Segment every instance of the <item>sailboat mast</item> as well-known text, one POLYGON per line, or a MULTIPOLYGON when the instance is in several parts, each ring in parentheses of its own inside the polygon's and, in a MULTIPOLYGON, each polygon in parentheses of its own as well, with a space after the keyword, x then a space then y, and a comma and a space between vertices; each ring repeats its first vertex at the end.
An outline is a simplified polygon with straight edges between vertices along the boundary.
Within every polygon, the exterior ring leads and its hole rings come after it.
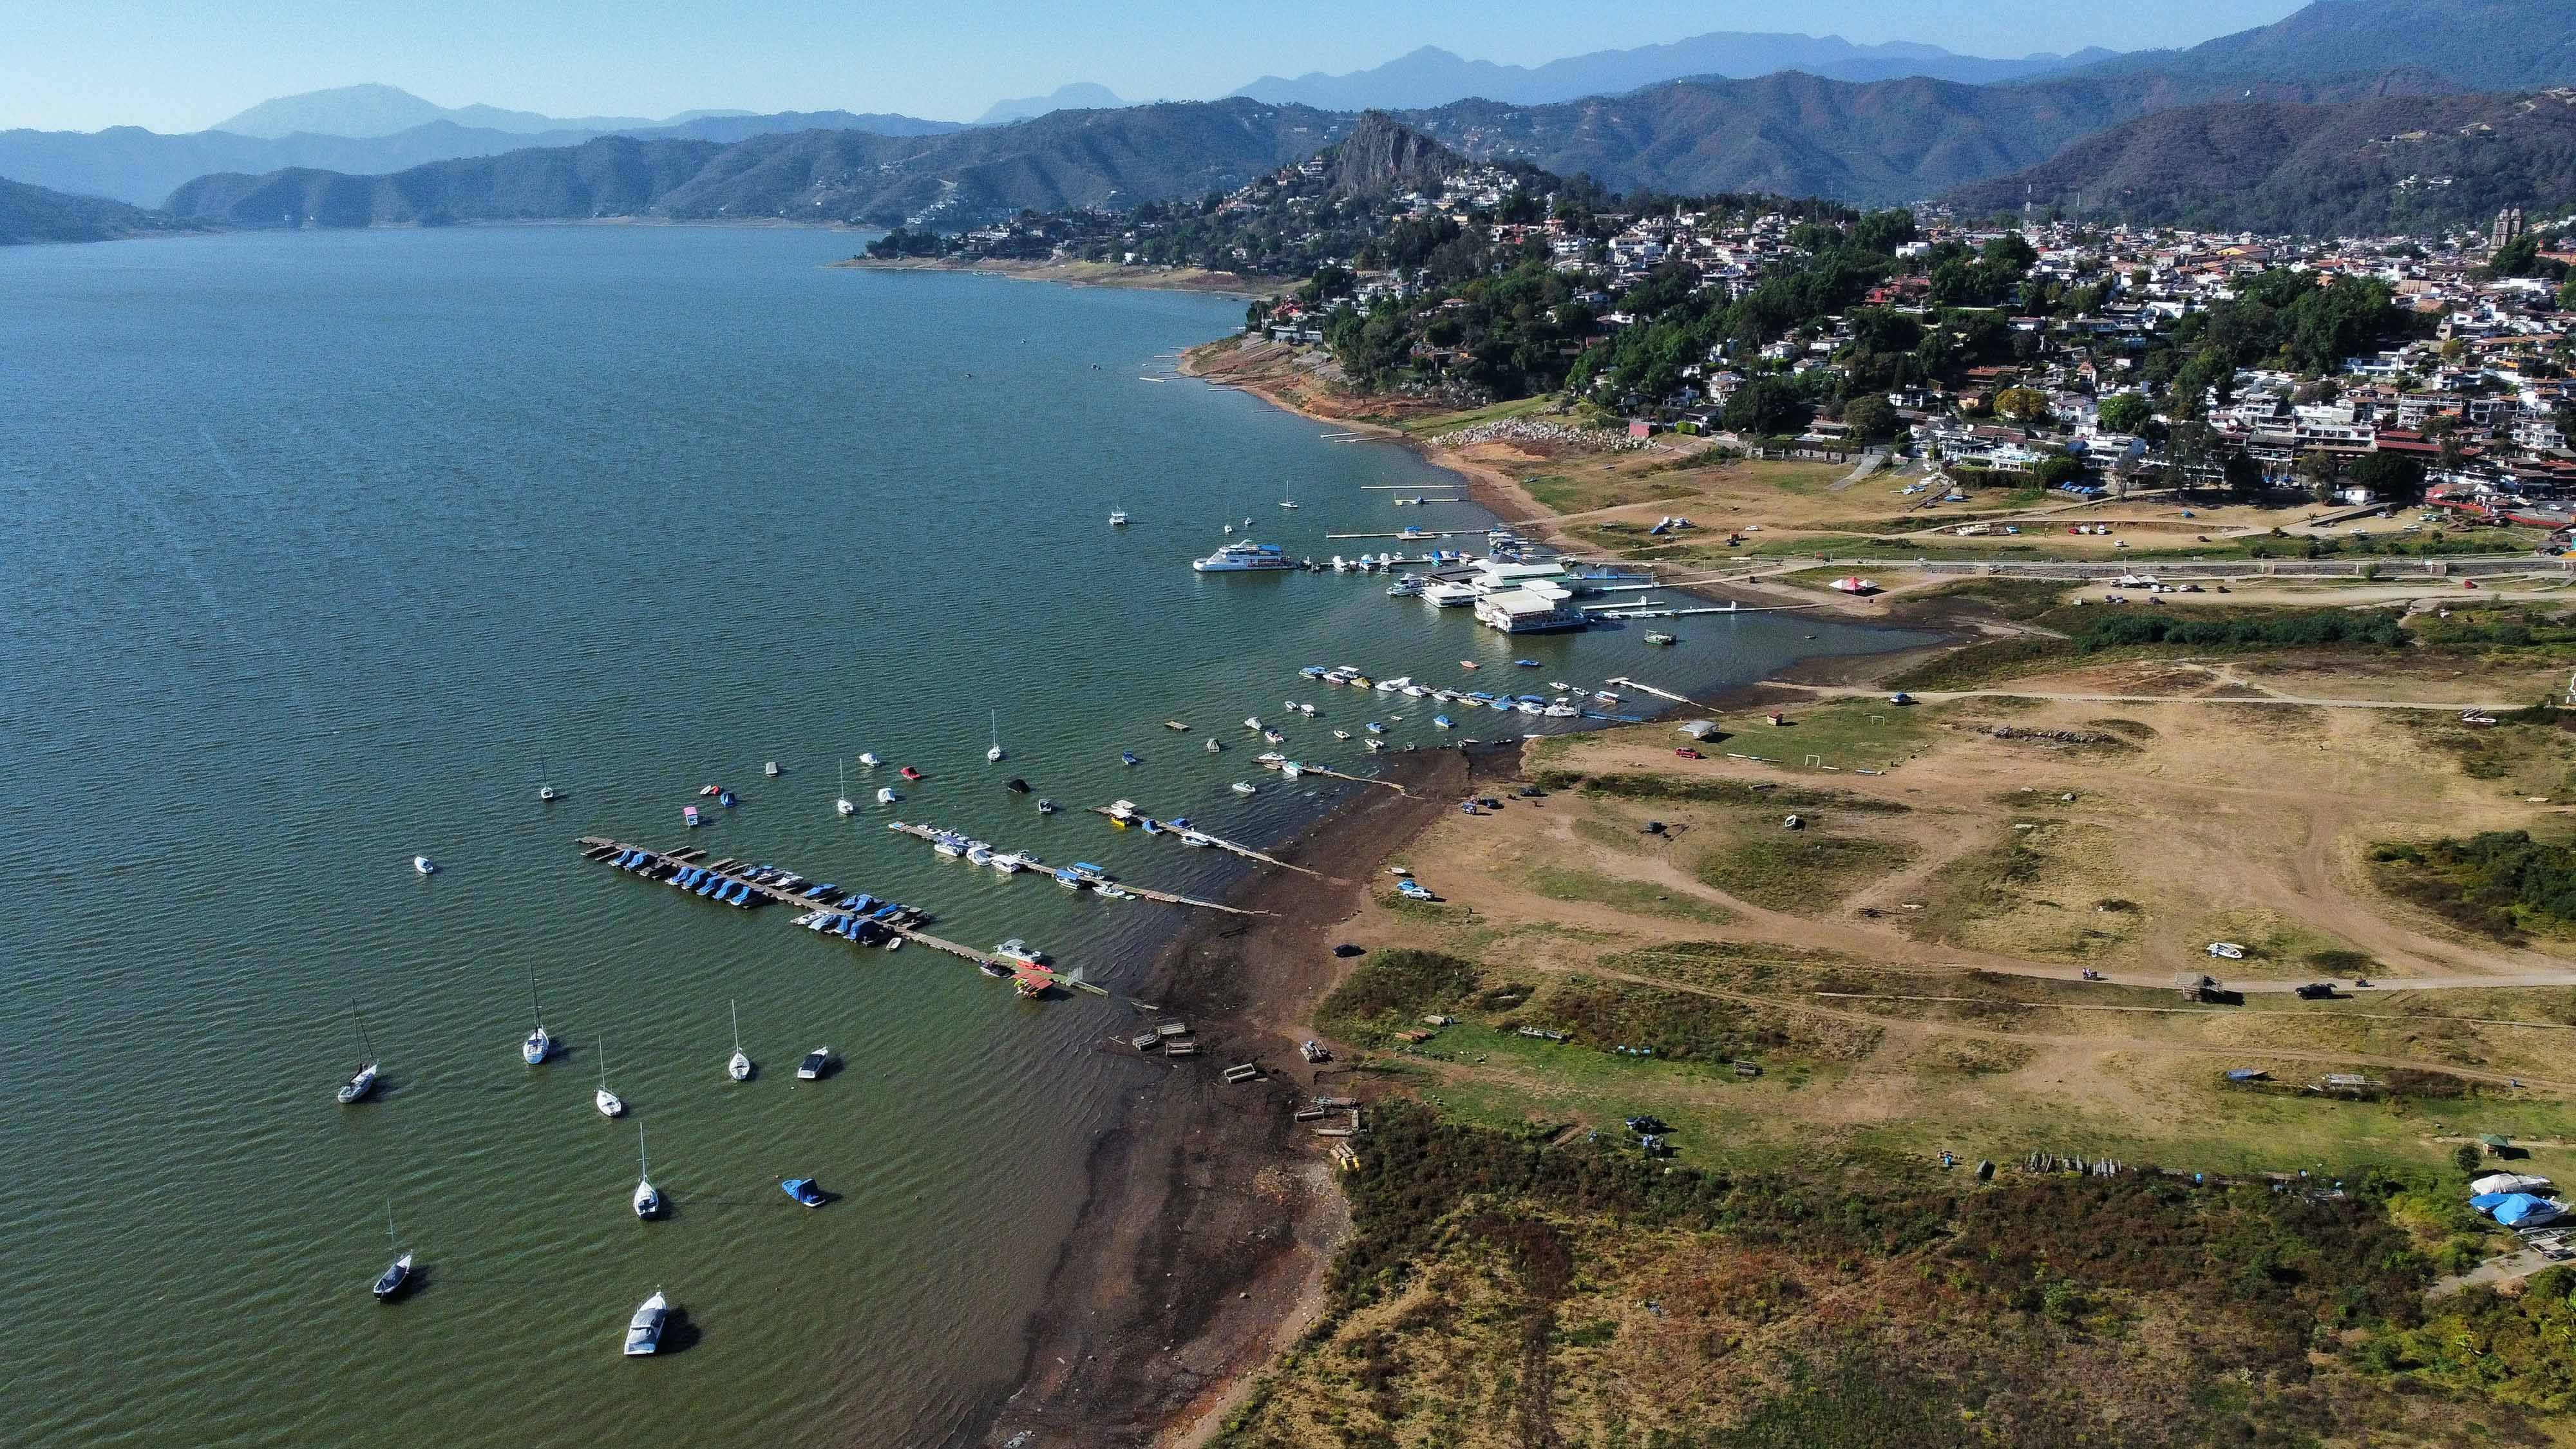
POLYGON ((371 1042, 361 1014, 353 1003, 352 1015, 361 1033, 362 1045, 362 1063, 374 1059, 371 1042))
POLYGON ((649 1157, 646 1150, 644 1128, 643 1124, 639 1119, 638 1123, 639 1147, 639 1177, 649 1180, 649 1157))
POLYGON ((399 1245, 398 1236, 396 1232, 392 1200, 389 1196, 387 1200, 389 1242, 399 1254, 399 1245))
POLYGON ((733 1001, 729 999, 729 1011, 732 1017, 733 1031, 737 1052, 740 1053, 738 1007, 733 1001))
POLYGON ((532 1024, 541 1025, 542 1010, 538 1000, 536 977, 531 967, 530 976, 530 982, 532 1009, 532 1024))

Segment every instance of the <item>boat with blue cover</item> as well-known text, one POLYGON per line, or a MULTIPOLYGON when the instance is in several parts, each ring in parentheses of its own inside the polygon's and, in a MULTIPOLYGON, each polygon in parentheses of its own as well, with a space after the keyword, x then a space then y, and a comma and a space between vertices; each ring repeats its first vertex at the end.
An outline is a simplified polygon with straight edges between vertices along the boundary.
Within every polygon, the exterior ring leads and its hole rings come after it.
POLYGON ((791 1178, 782 1180, 781 1185, 783 1191, 802 1206, 809 1208, 820 1208, 827 1200, 811 1178, 791 1178))

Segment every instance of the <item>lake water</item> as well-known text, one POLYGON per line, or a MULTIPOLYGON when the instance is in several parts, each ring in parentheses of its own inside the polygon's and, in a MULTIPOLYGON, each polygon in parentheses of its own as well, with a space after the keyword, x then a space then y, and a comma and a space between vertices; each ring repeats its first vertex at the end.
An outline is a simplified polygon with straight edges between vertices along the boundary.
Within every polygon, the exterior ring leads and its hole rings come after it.
POLYGON ((1221 890, 1230 862, 1109 829, 1081 809, 1120 795, 1255 842, 1283 835, 1329 799, 1259 774, 1239 720, 1305 697, 1327 718, 1292 731, 1291 752, 1364 770, 1326 730, 1400 712, 1393 739, 1432 742, 1427 701, 1359 703, 1295 678, 1298 665, 1348 662, 1432 680, 1594 680, 1632 671, 1676 689, 1748 680, 1798 655, 1889 647, 1890 635, 1769 617, 1687 621, 1679 648, 1645 650, 1635 630, 1511 641, 1352 577, 1193 575, 1226 520, 1317 557, 1326 531, 1486 519, 1466 505, 1394 510, 1376 484, 1439 492, 1445 479, 1399 448, 1326 442, 1329 429, 1173 376, 1170 354, 1238 323, 1236 301, 830 269, 852 238, 790 229, 538 228, 294 234, 0 251, 0 939, 1 1298, 12 1319, 0 1413, 21 1443, 942 1443, 1019 1369, 1022 1325, 1079 1202, 1082 1160, 1136 1068, 1093 1049, 1128 1013, 1090 996, 1032 1006, 948 956, 860 951, 583 862, 571 842, 586 832, 762 860, 931 908, 942 936, 980 946, 1019 934, 1112 988, 1135 984, 1179 912, 972 869, 880 827, 894 813, 1180 890, 1221 890), (625 1318, 656 1287, 686 1312, 694 1342, 661 1362, 620 1359, 625 1318), (838 767, 869 748, 889 767, 849 781, 863 802, 903 762, 929 773, 899 807, 837 818, 838 767), (376 1305, 388 1204, 423 1279, 407 1301, 376 1305), (386 1083, 368 1105, 332 1101, 361 1051, 350 1008, 362 1010, 386 1083), (632 1218, 640 1120, 670 1215, 632 1218), (532 971, 559 1057, 524 1067, 532 971), (679 814, 712 781, 742 800, 692 835, 679 814), (848 1067, 820 1084, 793 1080, 795 1057, 826 1044, 848 1067), (729 1084, 730 1001, 761 1074, 729 1084), (998 782, 1016 773, 1068 808, 1044 820, 998 782), (839 1200, 807 1213, 776 1186, 812 1175, 839 1200), (603 1065, 631 1120, 602 1121, 589 1100, 603 1065), (985 764, 989 709, 1011 757, 985 764))

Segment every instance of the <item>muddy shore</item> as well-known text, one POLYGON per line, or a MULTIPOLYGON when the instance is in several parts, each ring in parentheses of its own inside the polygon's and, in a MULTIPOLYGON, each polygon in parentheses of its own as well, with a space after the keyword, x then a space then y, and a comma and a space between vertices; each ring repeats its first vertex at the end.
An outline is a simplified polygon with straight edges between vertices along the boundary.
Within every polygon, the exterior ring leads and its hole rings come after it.
POLYGON ((1244 1380, 1321 1311, 1324 1274, 1347 1226, 1347 1210, 1324 1144, 1291 1114, 1315 1094, 1366 1095, 1298 1056, 1317 1006, 1350 965, 1332 956, 1336 928, 1358 911, 1387 860, 1479 781, 1513 776, 1521 753, 1515 743, 1390 755, 1384 777, 1406 784, 1409 794, 1365 786, 1274 854, 1325 874, 1322 879, 1271 869, 1244 878, 1229 902, 1270 916, 1201 920, 1163 950, 1140 997, 1192 1026, 1203 1054, 1178 1061, 1101 1046, 1134 1060, 1134 1082, 1121 1120, 1096 1138, 1088 1161, 1085 1203, 1028 1330, 1028 1354, 1018 1389, 992 1413, 976 1441, 1016 1449, 1199 1442, 1214 1430, 1244 1380), (1262 1067, 1261 1080, 1227 1086, 1222 1069, 1246 1061, 1262 1067))
POLYGON ((1251 299, 1271 297, 1300 285, 1298 280, 1192 268, 1131 267, 1099 262, 1049 262, 984 259, 973 261, 925 258, 872 258, 860 255, 830 264, 836 268, 883 271, 946 272, 1073 285, 1142 290, 1166 290, 1251 299))

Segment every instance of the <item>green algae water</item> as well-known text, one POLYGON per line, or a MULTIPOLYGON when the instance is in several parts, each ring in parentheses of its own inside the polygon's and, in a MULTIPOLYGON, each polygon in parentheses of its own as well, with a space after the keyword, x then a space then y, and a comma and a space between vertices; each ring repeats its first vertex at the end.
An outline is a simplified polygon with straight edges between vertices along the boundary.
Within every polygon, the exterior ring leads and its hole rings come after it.
MULTIPOLYGON (((1308 698, 1322 717, 1291 726, 1291 754, 1365 771, 1328 730, 1395 713, 1394 742, 1432 744, 1431 701, 1357 700, 1297 679, 1299 665, 1344 663, 1485 688, 1633 673, 1674 690, 1743 682, 1794 658, 1910 641, 1796 617, 1682 621, 1679 648, 1647 650, 1634 630, 1507 640, 1357 577, 1194 575, 1226 522, 1320 559, 1327 531, 1488 522, 1468 505, 1393 510, 1375 484, 1443 491, 1419 460, 1172 375, 1171 353, 1236 325, 1236 301, 829 269, 851 238, 789 229, 534 228, 313 233, 0 251, 0 991, 0 1295, 12 1322, 0 1414, 19 1443, 561 1445, 587 1442, 941 1444, 970 1429, 1020 1370, 1023 1326, 1079 1204, 1083 1161, 1137 1067, 1094 1050, 1129 1013, 1090 996, 1037 1004, 933 951, 864 952, 583 861, 571 842, 592 833, 767 862, 932 909, 939 935, 980 947, 1021 935, 1112 990, 1136 985, 1182 912, 975 869, 882 828, 895 815, 1195 894, 1222 891, 1236 862, 1110 829, 1085 809, 1119 795, 1253 843, 1284 836, 1337 797, 1259 773, 1242 719, 1308 698), (638 1363, 618 1354, 626 1317, 658 1287, 687 1315, 678 1353, 638 1363), (385 1079, 370 1103, 334 1104, 361 1051, 350 1008, 363 1011, 385 1079), (389 1307, 365 1291, 389 1258, 387 1203, 419 1288, 389 1307), (651 1224, 630 1215, 640 1120, 670 1212, 651 1224), (532 972, 558 1057, 523 1066, 532 972), (826 1045, 848 1064, 825 1082, 796 1082, 795 1058, 826 1045), (629 1120, 603 1121, 590 1104, 603 1060, 629 1120), (731 1002, 759 1076, 730 1084, 731 1002), (811 1175, 837 1200, 805 1212, 777 1184, 811 1175), (903 763, 927 773, 895 808, 872 803, 903 763), (1041 819, 1009 776, 1066 806, 1041 819), (989 710, 1010 758, 985 763, 989 710)), ((1459 731, 1500 738, 1532 722, 1485 713, 1459 731)))

